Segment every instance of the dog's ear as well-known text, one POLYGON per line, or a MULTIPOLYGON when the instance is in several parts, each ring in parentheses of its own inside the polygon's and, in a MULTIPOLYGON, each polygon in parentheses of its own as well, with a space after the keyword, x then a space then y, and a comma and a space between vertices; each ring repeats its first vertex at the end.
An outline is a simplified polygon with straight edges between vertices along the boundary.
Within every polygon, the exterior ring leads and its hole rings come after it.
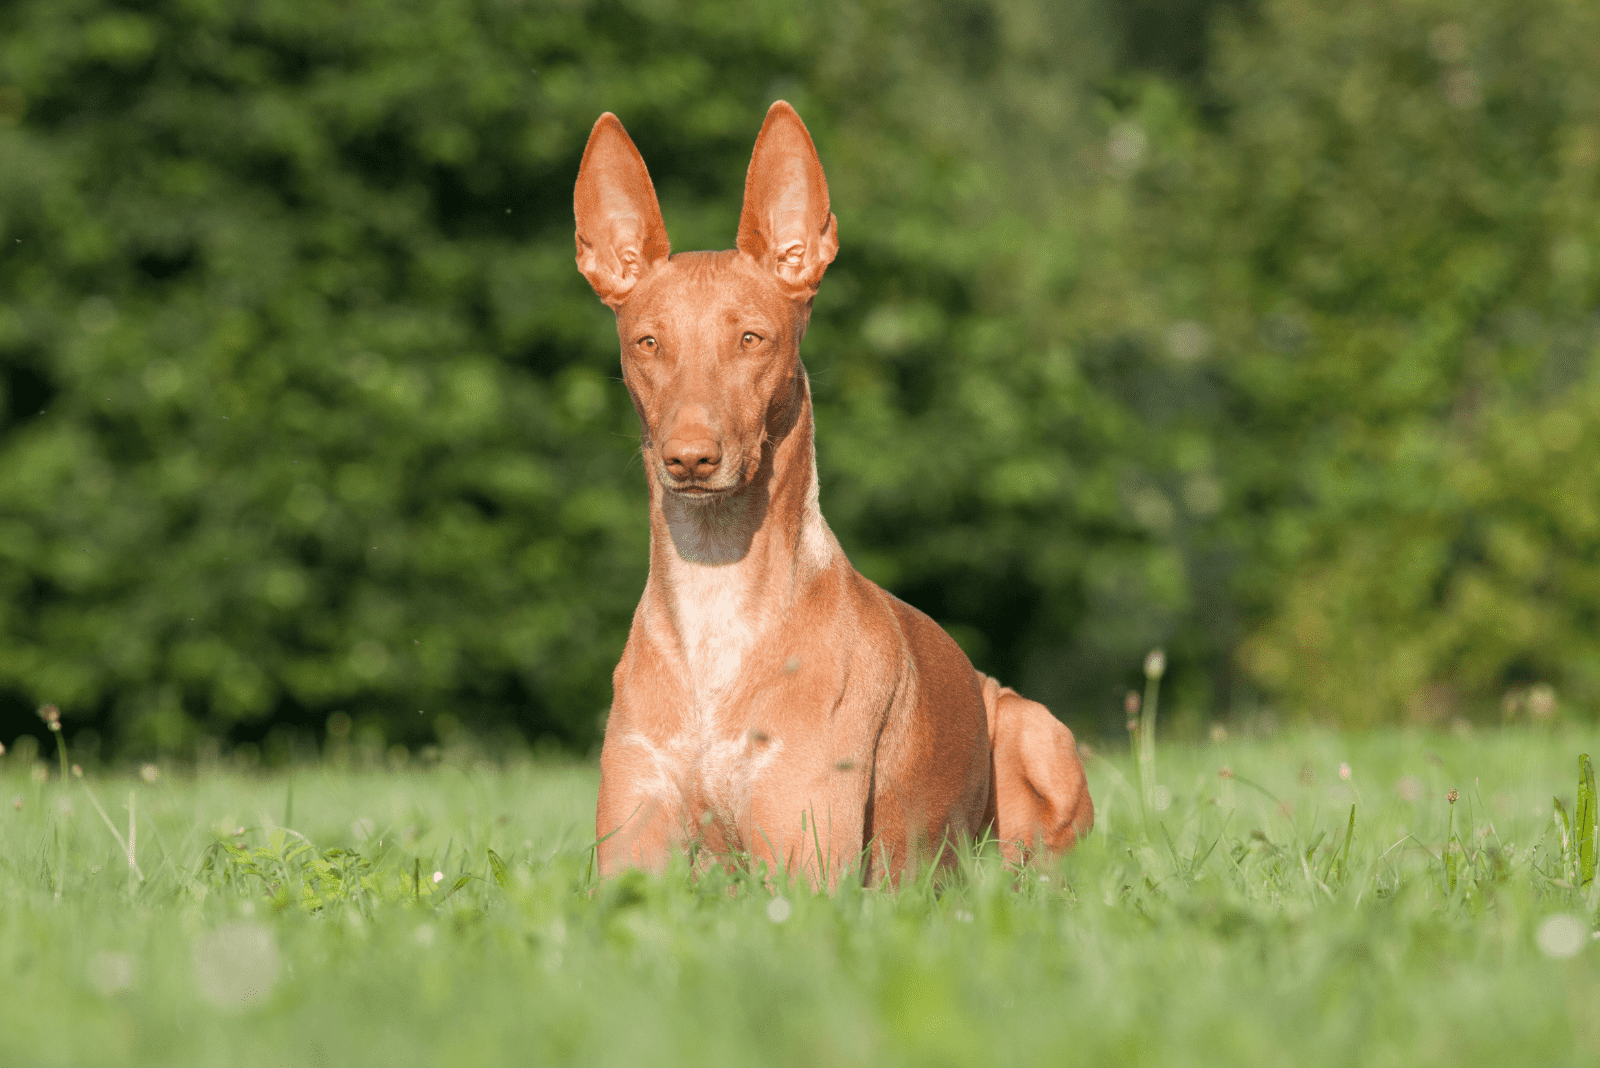
POLYGON ((737 243, 740 251, 776 274, 781 284, 797 300, 810 300, 838 249, 837 222, 830 210, 827 185, 818 155, 804 123, 789 104, 780 100, 771 106, 755 145, 747 177, 737 243))
POLYGON ((595 123, 582 158, 574 195, 578 268, 604 302, 615 309, 622 304, 639 279, 668 257, 671 250, 659 206, 645 163, 617 117, 607 111, 595 123))

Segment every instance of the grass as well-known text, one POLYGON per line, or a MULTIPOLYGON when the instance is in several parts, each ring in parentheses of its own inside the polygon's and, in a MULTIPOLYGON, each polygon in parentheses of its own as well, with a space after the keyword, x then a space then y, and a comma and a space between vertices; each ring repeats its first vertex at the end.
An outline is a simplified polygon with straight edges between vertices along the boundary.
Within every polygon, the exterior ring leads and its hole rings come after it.
POLYGON ((453 763, 399 772, 318 766, 272 775, 245 773, 40 781, 38 765, 0 759, 0 1065, 39 1065, 931 1065, 998 1064, 1236 1065, 1595 1064, 1600 1046, 1600 950, 1590 943, 1596 888, 1583 888, 1575 822, 1564 846, 1551 795, 1577 818, 1579 753, 1596 751, 1592 731, 1479 733, 1475 736, 1303 734, 1161 750, 1144 819, 1125 754, 1090 761, 1100 820, 1091 838, 1060 867, 1014 873, 980 850, 946 886, 771 896, 748 876, 627 876, 597 885, 589 858, 596 773, 586 765, 453 763))

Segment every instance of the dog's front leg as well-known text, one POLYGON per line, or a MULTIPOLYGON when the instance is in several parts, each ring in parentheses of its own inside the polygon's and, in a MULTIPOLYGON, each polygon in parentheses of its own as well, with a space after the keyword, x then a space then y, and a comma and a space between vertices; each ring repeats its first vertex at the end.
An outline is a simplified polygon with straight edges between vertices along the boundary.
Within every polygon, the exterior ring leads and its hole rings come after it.
POLYGON ((642 736, 620 733, 615 738, 609 732, 601 756, 601 780, 597 804, 598 860, 601 876, 608 876, 630 866, 658 872, 665 870, 674 849, 684 849, 688 843, 685 831, 686 809, 680 782, 657 748, 642 736))

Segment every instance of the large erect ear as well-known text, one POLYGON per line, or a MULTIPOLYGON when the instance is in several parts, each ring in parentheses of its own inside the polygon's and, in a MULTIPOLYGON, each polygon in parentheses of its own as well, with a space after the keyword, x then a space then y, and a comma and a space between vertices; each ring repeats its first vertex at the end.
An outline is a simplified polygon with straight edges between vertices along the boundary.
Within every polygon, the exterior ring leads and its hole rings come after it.
POLYGON ((817 152, 803 122, 789 104, 780 100, 771 106, 755 145, 747 177, 737 243, 739 250, 776 274, 781 284, 798 300, 812 297, 826 269, 838 250, 837 221, 830 211, 827 185, 817 152))
POLYGON ((617 117, 607 111, 594 125, 581 162, 574 195, 578 267, 602 300, 615 309, 621 305, 638 280, 669 256, 670 246, 658 203, 645 163, 617 117))

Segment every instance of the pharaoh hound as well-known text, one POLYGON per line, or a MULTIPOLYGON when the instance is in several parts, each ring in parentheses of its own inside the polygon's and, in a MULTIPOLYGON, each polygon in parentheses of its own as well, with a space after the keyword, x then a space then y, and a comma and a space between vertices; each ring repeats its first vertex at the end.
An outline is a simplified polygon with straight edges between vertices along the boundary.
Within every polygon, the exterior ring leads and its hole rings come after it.
POLYGON ((990 833, 1010 861, 1067 850, 1092 824, 1093 808, 1072 733, 1045 708, 976 671, 962 650, 932 619, 869 581, 852 567, 819 510, 812 401, 799 350, 819 283, 839 244, 819 154, 797 113, 782 100, 771 107, 752 151, 735 250, 672 254, 654 188, 641 155, 615 115, 602 114, 588 139, 575 188, 577 264, 617 320, 623 378, 639 417, 650 502, 650 571, 614 681, 614 699, 604 736, 597 815, 600 870, 662 869, 675 852, 748 857, 756 866, 831 888, 842 878, 895 883, 910 864, 951 862, 953 843, 990 833))

